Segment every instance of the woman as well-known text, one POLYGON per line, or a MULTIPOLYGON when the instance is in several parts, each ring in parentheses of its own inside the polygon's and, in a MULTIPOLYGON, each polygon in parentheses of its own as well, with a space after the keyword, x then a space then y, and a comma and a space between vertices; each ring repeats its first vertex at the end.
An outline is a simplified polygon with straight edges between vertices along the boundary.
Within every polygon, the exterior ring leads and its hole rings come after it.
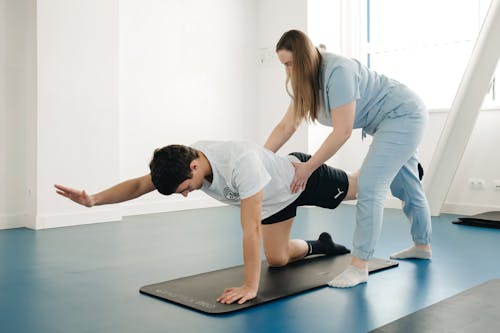
POLYGON ((265 147, 275 152, 288 140, 302 121, 319 121, 322 125, 332 126, 332 131, 316 152, 306 163, 294 164, 296 172, 290 187, 293 193, 304 189, 309 177, 315 169, 335 154, 350 136, 353 128, 362 128, 363 138, 366 134, 374 136, 372 143, 359 172, 358 187, 358 199, 351 265, 329 284, 334 287, 351 287, 368 280, 368 260, 372 257, 381 229, 385 199, 389 188, 394 196, 402 200, 404 213, 412 223, 411 229, 414 245, 406 250, 393 254, 392 259, 412 258, 431 259, 430 239, 431 233, 431 222, 429 208, 418 174, 416 151, 421 140, 428 120, 428 115, 425 106, 418 96, 402 84, 370 70, 355 60, 328 53, 320 53, 305 34, 294 29, 285 33, 277 43, 276 51, 280 61, 284 64, 287 76, 286 87, 292 100, 285 115, 266 141, 265 147))

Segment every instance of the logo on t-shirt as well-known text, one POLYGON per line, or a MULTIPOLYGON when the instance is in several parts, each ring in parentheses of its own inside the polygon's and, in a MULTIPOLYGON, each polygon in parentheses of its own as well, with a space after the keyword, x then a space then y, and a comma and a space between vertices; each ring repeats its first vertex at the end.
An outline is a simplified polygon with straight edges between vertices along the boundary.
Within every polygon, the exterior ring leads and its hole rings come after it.
POLYGON ((235 192, 233 192, 227 185, 224 189, 223 194, 224 192, 224 197, 229 200, 239 200, 240 198, 240 197, 239 193, 235 192))

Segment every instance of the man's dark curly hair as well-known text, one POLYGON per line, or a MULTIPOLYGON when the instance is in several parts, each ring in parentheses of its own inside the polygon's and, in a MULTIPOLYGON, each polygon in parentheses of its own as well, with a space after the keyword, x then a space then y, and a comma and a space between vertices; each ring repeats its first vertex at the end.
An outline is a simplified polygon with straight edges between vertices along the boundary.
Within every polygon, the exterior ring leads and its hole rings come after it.
POLYGON ((187 179, 192 178, 192 173, 190 167, 190 163, 199 156, 198 152, 194 149, 190 147, 182 145, 170 145, 155 150, 151 161, 149 165, 151 173, 151 178, 154 185, 161 194, 168 195, 175 193, 179 185, 187 179))

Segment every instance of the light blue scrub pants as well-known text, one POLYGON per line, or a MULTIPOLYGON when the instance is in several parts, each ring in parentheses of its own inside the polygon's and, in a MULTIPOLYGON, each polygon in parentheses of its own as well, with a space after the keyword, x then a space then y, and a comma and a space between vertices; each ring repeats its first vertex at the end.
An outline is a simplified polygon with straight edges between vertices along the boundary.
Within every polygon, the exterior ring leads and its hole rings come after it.
POLYGON ((403 201, 403 211, 411 223, 411 232, 413 240, 416 244, 429 244, 431 235, 431 222, 429 206, 421 183, 418 176, 416 150, 422 139, 428 119, 428 114, 426 108, 417 95, 403 85, 392 88, 384 100, 378 115, 378 120, 368 126, 364 130, 373 137, 372 143, 360 170, 358 185, 358 197, 355 229, 352 254, 360 259, 369 260, 372 256, 381 231, 385 201, 390 187, 393 195, 403 201))

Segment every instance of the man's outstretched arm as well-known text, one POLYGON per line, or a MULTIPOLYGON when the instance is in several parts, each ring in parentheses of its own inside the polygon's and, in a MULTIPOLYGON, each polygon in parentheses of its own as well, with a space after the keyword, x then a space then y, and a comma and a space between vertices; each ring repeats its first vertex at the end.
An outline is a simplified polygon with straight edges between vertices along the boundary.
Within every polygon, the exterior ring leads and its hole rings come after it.
POLYGON ((91 195, 87 194, 85 190, 78 190, 56 184, 54 185, 57 193, 77 203, 87 207, 124 202, 141 196, 156 189, 152 182, 150 174, 148 174, 143 176, 125 181, 96 194, 91 195))

